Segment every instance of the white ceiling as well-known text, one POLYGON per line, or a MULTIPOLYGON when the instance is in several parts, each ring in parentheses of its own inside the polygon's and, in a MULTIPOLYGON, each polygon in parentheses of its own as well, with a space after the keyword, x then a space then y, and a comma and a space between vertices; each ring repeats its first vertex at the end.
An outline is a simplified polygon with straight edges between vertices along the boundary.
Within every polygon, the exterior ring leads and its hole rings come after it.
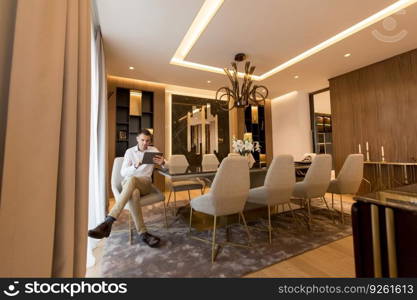
MULTIPOLYGON (((245 52, 257 68, 256 74, 262 73, 303 52, 396 1, 393 0, 239 0, 226 0, 187 56, 188 61, 220 67, 228 67, 236 52, 245 52)), ((156 82, 213 90, 228 84, 227 78, 223 75, 171 65, 169 62, 203 3, 203 0, 98 0, 97 5, 100 24, 104 40, 108 74, 156 82), (134 66, 136 70, 129 70, 128 66, 134 66)), ((294 90, 311 92, 328 86, 328 79, 407 51, 417 48, 417 4, 406 8, 405 13, 394 14, 390 20, 373 25, 322 51, 274 75, 260 83, 268 87, 272 98, 294 90), (394 36, 402 31, 407 33, 405 37, 395 42, 384 42, 372 35, 374 30, 389 37, 394 36), (344 57, 344 53, 352 53, 348 59, 344 57), (299 78, 293 79, 296 74, 299 78)))

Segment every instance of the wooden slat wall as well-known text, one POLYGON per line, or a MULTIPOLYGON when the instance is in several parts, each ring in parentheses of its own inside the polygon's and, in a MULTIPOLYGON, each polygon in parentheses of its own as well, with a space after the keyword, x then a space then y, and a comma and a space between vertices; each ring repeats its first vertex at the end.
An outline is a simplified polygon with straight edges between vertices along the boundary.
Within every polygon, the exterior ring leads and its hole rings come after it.
POLYGON ((384 146, 385 157, 386 161, 405 162, 417 162, 417 49, 360 69, 334 78, 330 79, 330 89, 333 129, 334 153, 333 158, 335 162, 336 173, 339 171, 347 155, 358 151, 358 144, 362 144, 362 152, 365 153, 365 142, 369 142, 371 161, 381 161, 381 146, 384 146))

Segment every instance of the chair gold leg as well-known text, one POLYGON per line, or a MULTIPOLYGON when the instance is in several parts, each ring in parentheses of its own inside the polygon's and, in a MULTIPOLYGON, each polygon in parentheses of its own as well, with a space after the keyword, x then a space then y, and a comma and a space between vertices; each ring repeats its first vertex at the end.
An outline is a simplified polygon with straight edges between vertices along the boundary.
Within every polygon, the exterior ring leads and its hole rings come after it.
POLYGON ((166 206, 165 201, 163 201, 164 209, 165 226, 168 231, 168 224, 167 217, 166 206))
POLYGON ((251 238, 249 230, 243 213, 244 212, 240 212, 239 214, 241 217, 245 227, 246 233, 247 231, 248 239, 248 245, 252 244, 251 243, 251 238))
POLYGON ((310 227, 311 223, 311 207, 310 209, 311 203, 311 198, 308 198, 307 200, 306 207, 307 205, 308 217, 308 224, 310 227))
POLYGON ((332 208, 334 208, 334 195, 332 192, 332 208))
POLYGON ((132 233, 131 218, 131 212, 129 212, 128 217, 129 215, 128 219, 129 231, 129 244, 132 245, 132 233))
POLYGON ((176 208, 177 210, 176 201, 176 192, 174 189, 174 216, 176 213, 176 208))
POLYGON ((188 189, 189 202, 190 200, 191 202, 191 199, 190 190, 188 189))
POLYGON ((172 189, 171 187, 168 199, 167 204, 168 205, 171 199, 172 189))
POLYGON ((268 223, 269 239, 269 244, 272 244, 272 231, 271 220, 270 205, 268 205, 268 223))
POLYGON ((324 196, 322 197, 321 198, 325 204, 329 212, 330 218, 331 218, 333 223, 335 222, 333 216, 332 212, 328 204, 327 203, 327 202, 324 196))
POLYGON ((212 253, 211 262, 214 263, 215 257, 215 251, 216 245, 215 241, 216 235, 216 222, 217 218, 215 215, 214 217, 213 229, 212 238, 212 253))
POLYGON ((191 233, 192 222, 192 218, 193 210, 191 206, 190 205, 190 210, 189 225, 189 233, 191 233))
POLYGON ((340 198, 341 214, 341 221, 343 225, 345 222, 344 218, 343 203, 342 198, 342 194, 340 194, 340 198))

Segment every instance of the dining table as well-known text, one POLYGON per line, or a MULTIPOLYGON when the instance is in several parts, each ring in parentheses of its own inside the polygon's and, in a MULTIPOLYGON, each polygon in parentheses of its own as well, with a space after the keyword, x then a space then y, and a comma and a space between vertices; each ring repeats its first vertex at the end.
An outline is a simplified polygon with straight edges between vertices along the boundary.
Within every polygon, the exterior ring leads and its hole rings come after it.
MULTIPOLYGON (((161 168, 157 170, 162 175, 170 179, 176 180, 180 179, 201 178, 205 178, 210 179, 214 178, 219 166, 217 165, 191 165, 187 166, 173 166, 169 168, 161 168)), ((258 187, 263 185, 266 174, 268 170, 268 166, 257 162, 249 169, 250 177, 250 188, 258 187)), ((299 177, 300 171, 304 174, 308 169, 312 162, 295 161, 294 166, 297 178, 299 177)))

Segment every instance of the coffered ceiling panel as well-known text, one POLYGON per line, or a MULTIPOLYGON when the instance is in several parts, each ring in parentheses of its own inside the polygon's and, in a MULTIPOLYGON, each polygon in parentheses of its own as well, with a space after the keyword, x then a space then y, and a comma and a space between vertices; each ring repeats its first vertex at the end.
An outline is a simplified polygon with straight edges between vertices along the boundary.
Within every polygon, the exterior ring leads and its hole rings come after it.
POLYGON ((257 67, 255 74, 259 75, 265 72, 324 41, 395 2, 395 0, 352 0, 348 1, 328 0, 234 0, 224 2, 216 15, 211 21, 190 52, 185 60, 222 68, 229 65, 236 53, 242 52, 247 53, 249 58, 257 67))
MULTIPOLYGON (((222 5, 199 37, 185 59, 192 62, 227 68, 237 52, 245 52, 250 60, 257 66, 257 74, 263 73, 357 23, 396 1, 392 0, 256 0, 224 0, 222 5)), ((144 80, 203 89, 216 90, 221 86, 228 84, 227 77, 223 75, 169 64, 177 49, 204 3, 204 0, 97 0, 96 5, 103 37, 108 74, 144 80)), ((368 27, 261 81, 270 91, 270 98, 295 90, 311 92, 328 86, 328 79, 404 52, 417 48, 417 4, 413 4, 404 10, 368 27), (348 57, 343 56, 348 53, 352 54, 348 57)))

